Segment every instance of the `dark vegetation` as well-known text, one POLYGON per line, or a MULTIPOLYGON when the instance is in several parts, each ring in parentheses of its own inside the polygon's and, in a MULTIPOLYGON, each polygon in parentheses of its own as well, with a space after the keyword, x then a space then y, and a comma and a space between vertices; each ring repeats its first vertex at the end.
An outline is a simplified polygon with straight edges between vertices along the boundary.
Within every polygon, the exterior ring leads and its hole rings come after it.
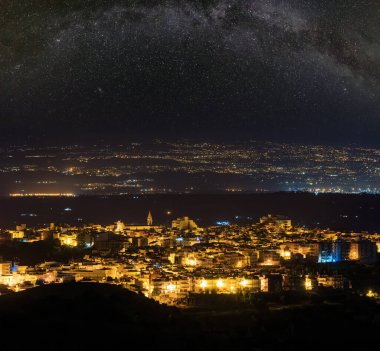
POLYGON ((31 266, 46 261, 50 261, 67 262, 73 259, 78 259, 82 258, 87 254, 91 252, 91 250, 85 249, 78 247, 70 247, 61 245, 59 240, 47 240, 30 243, 25 243, 14 240, 12 241, 5 241, 0 244, 0 256, 5 260, 14 261, 21 265, 26 265, 31 266))
POLYGON ((0 327, 7 340, 20 347, 33 345, 50 346, 68 346, 72 349, 97 346, 121 348, 125 350, 149 347, 156 349, 193 349, 202 350, 219 349, 242 350, 330 350, 341 349, 376 350, 377 333, 380 327, 380 307, 372 300, 355 295, 340 293, 330 297, 322 296, 307 303, 296 296, 288 299, 292 304, 278 306, 282 299, 273 295, 266 298, 261 296, 247 304, 233 302, 234 297, 220 296, 206 307, 191 308, 183 310, 163 305, 117 286, 103 284, 81 283, 50 285, 0 297, 0 327))

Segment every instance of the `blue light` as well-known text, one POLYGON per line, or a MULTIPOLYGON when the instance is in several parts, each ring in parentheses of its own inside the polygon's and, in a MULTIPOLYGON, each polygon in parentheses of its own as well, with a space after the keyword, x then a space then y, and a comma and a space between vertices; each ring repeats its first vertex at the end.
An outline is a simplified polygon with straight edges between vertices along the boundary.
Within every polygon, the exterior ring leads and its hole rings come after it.
POLYGON ((230 225, 230 222, 228 221, 217 221, 216 224, 222 226, 226 226, 230 225))
POLYGON ((339 261, 337 259, 332 256, 334 255, 319 255, 318 262, 319 263, 334 263, 339 261))
POLYGON ((177 241, 183 241, 183 238, 181 237, 176 238, 177 241))

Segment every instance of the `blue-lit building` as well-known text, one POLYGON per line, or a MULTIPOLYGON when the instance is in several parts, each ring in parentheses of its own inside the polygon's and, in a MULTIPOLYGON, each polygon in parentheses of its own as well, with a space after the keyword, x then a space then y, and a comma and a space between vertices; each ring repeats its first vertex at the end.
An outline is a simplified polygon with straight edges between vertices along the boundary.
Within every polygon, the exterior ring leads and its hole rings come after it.
POLYGON ((354 241, 336 240, 338 241, 332 241, 319 243, 318 263, 331 263, 352 260, 357 260, 363 263, 372 263, 376 262, 377 254, 376 244, 372 242, 367 240, 354 241))
POLYGON ((343 254, 342 256, 342 252, 344 248, 344 242, 343 242, 339 240, 335 241, 323 242, 319 243, 318 263, 330 263, 339 262, 345 259, 343 254))

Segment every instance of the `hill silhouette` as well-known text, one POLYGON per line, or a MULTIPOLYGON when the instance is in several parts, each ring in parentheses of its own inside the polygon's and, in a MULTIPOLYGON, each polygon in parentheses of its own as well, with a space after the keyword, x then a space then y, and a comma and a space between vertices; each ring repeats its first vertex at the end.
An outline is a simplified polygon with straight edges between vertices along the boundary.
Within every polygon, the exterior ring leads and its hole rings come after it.
POLYGON ((284 304, 273 309, 269 300, 265 301, 264 295, 258 295, 252 303, 237 303, 236 296, 226 295, 222 296, 212 295, 202 296, 209 302, 203 307, 182 310, 164 305, 143 296, 114 285, 90 283, 66 283, 68 284, 46 285, 0 297, 0 330, 3 337, 1 343, 4 350, 47 349, 87 350, 92 348, 130 350, 146 349, 153 350, 188 350, 219 350, 223 349, 238 350, 276 350, 281 349, 304 350, 325 350, 349 349, 353 346, 361 350, 377 350, 377 332, 380 325, 380 306, 374 301, 353 295, 337 294, 294 305, 284 304))
POLYGON ((165 346, 174 343, 179 346, 184 345, 196 334, 201 339, 200 330, 189 318, 184 318, 176 308, 164 306, 143 296, 114 285, 90 283, 69 283, 67 284, 49 285, 38 287, 17 293, 7 295, 0 297, 0 327, 4 335, 8 335, 7 341, 12 340, 12 346, 22 347, 33 345, 42 347, 47 345, 74 346, 124 346, 127 350, 129 345, 136 342, 142 347, 157 345, 165 346))

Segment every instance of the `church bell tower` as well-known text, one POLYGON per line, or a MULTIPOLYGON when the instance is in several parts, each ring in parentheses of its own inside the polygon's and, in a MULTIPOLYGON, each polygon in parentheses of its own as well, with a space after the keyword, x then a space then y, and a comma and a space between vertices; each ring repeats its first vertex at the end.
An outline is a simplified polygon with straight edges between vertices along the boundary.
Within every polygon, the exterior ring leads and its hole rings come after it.
POLYGON ((151 212, 149 211, 147 218, 147 224, 148 226, 152 226, 153 224, 153 218, 151 212))

